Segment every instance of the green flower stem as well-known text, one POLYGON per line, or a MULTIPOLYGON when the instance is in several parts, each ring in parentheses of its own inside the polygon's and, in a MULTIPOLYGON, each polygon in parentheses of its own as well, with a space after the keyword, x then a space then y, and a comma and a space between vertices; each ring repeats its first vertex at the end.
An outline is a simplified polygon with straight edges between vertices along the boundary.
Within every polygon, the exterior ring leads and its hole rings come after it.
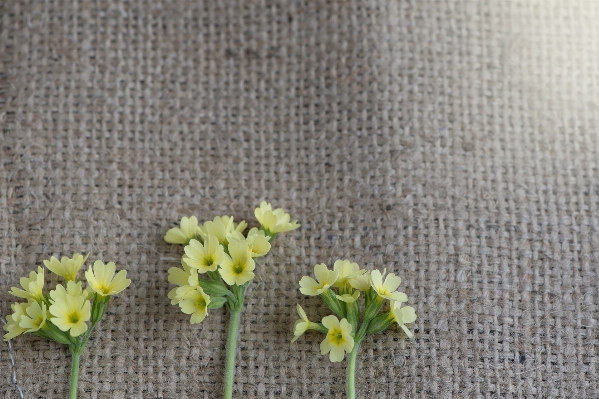
POLYGON ((354 346, 350 354, 347 372, 347 399, 355 399, 355 378, 356 360, 359 347, 359 342, 355 341, 354 346))
POLYGON ((224 399, 232 399, 235 368, 235 362, 239 325, 240 318, 243 308, 245 294, 247 286, 236 287, 238 286, 232 286, 232 291, 237 298, 236 303, 229 307, 231 312, 227 344, 227 348, 225 372, 225 376, 224 399))
POLYGON ((79 362, 81 354, 76 352, 72 351, 72 364, 71 375, 70 388, 69 399, 77 399, 77 389, 79 370, 79 362))

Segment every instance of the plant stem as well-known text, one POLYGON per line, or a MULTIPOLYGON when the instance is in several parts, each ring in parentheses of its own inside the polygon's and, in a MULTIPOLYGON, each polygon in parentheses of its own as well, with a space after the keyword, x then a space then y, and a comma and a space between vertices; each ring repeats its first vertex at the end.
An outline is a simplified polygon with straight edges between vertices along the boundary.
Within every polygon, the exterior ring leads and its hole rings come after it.
POLYGON ((243 308, 243 304, 245 291, 244 289, 238 297, 239 300, 238 305, 230 308, 231 313, 227 346, 225 378, 224 397, 226 399, 232 399, 235 368, 235 364, 236 350, 239 326, 240 316, 243 308))
POLYGON ((359 342, 354 342, 354 346, 350 354, 347 372, 347 399, 355 399, 355 378, 356 360, 359 347, 359 342))
POLYGON ((70 388, 69 399, 77 399, 77 389, 79 370, 79 362, 81 353, 70 352, 72 353, 72 364, 71 375, 70 388))

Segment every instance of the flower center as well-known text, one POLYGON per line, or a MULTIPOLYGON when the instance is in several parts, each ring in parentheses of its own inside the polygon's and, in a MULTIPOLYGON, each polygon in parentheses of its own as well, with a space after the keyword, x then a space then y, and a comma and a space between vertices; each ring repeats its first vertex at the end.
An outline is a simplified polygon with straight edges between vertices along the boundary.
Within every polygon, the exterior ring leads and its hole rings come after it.
POLYGON ((233 271, 237 274, 241 274, 244 270, 244 265, 238 263, 233 266, 233 271))
POLYGON ((344 340, 343 334, 341 330, 335 329, 329 333, 330 340, 334 343, 338 345, 342 343, 344 340))
POLYGON ((78 322, 80 318, 78 313, 71 313, 68 317, 69 322, 73 324, 79 323, 78 322))
POLYGON ((199 297, 196 302, 196 306, 200 309, 202 309, 206 307, 206 302, 203 297, 199 297))

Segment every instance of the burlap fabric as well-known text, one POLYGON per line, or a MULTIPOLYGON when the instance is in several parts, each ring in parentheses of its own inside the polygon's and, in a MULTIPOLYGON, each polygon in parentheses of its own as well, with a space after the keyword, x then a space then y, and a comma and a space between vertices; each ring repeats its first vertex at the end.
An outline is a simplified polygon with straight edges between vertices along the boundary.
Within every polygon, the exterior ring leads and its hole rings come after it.
MULTIPOLYGON (((6 317, 10 307, 9 287, 49 256, 85 252, 128 270, 134 284, 117 298, 81 360, 80 398, 219 398, 222 387, 227 314, 214 310, 202 324, 193 326, 168 300, 167 268, 177 265, 182 249, 163 242, 165 232, 186 214, 205 220, 224 213, 256 223, 252 210, 263 198, 286 208, 303 226, 297 231, 279 236, 269 256, 261 258, 242 321, 235 396, 251 398, 345 398, 345 362, 333 364, 318 353, 321 335, 310 334, 290 345, 296 303, 301 302, 313 319, 328 314, 320 301, 299 294, 297 281, 317 263, 349 256, 367 268, 386 268, 399 274, 418 316, 413 341, 396 329, 365 340, 358 362, 358 391, 360 398, 534 398, 599 398, 597 359, 599 204, 599 1, 211 1, 6 1, 1 4, 0 69, 0 312, 6 317)), ((66 349, 29 335, 0 345, 0 391, 5 398, 58 398, 66 397, 71 356, 66 349)))

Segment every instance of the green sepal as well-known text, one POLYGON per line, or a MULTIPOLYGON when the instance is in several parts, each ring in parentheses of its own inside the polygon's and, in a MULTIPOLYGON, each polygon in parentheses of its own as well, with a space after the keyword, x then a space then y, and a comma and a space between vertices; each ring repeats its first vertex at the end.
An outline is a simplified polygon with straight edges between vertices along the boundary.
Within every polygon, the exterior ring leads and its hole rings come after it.
POLYGON ((344 303, 344 304, 346 311, 346 316, 347 320, 352 326, 352 336, 356 334, 358 330, 358 319, 359 309, 358 302, 356 301, 350 304, 348 303, 344 303))
POLYGON ((385 330, 392 324, 394 320, 392 314, 389 312, 383 313, 377 316, 370 322, 366 331, 366 334, 375 334, 381 332, 385 330))
POLYGON ((61 331, 55 326, 51 323, 47 322, 45 326, 41 329, 33 333, 35 334, 58 343, 68 345, 72 345, 73 343, 69 334, 61 331), (53 328, 49 327, 52 326, 53 328))
POLYGON ((203 289, 205 293, 211 296, 226 296, 232 293, 226 288, 222 282, 218 281, 203 279, 199 279, 199 286, 203 289))
POLYGON ((344 308, 334 294, 331 289, 327 289, 326 291, 320 294, 320 296, 328 307, 337 315, 342 318, 346 317, 344 308))
POLYGON ((384 299, 377 294, 371 287, 367 294, 367 300, 365 305, 364 318, 364 322, 370 321, 377 316, 383 304, 384 299))
POLYGON ((310 322, 310 324, 307 330, 315 330, 320 332, 326 334, 328 333, 328 329, 321 323, 318 323, 310 322))
POLYGON ((210 302, 207 307, 209 309, 217 309, 223 307, 226 302, 227 304, 227 298, 220 296, 211 296, 210 298, 210 302))
POLYGON ((104 314, 106 310, 107 305, 110 299, 110 296, 102 296, 96 293, 93 301, 91 315, 91 319, 92 325, 96 324, 100 321, 104 314))

